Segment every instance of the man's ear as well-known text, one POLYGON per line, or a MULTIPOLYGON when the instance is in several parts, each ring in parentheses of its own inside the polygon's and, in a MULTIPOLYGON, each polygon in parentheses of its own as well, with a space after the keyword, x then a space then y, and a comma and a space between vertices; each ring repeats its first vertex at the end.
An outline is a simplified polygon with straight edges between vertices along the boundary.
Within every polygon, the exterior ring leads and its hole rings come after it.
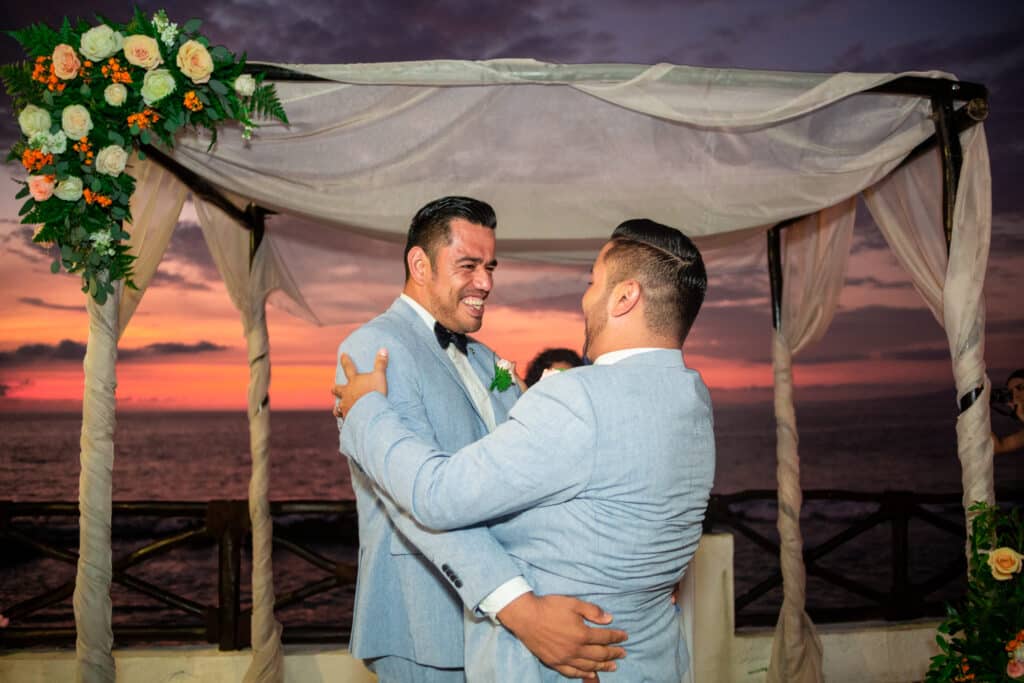
POLYGON ((406 257, 409 270, 410 276, 416 283, 421 285, 427 282, 431 275, 431 265, 429 257, 423 248, 419 246, 414 246, 410 250, 406 257))
POLYGON ((609 299, 610 306, 609 315, 613 317, 619 317, 627 314, 634 309, 640 300, 642 289, 639 282, 634 279, 627 279, 616 284, 613 289, 612 295, 609 299))

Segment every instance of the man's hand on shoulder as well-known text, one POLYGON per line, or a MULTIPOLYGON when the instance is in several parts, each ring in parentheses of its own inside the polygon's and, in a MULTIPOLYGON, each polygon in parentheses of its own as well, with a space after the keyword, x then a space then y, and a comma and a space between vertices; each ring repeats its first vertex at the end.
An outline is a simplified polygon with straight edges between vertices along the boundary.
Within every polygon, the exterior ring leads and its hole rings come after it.
POLYGON ((352 359, 345 353, 341 354, 340 362, 346 378, 347 384, 343 385, 335 384, 330 392, 339 400, 334 407, 334 417, 345 417, 362 396, 375 391, 387 396, 387 385, 386 372, 388 360, 387 350, 382 348, 376 353, 373 370, 368 373, 359 373, 352 359))
POLYGON ((609 624, 613 619, 598 606, 570 597, 557 595, 537 596, 531 591, 515 599, 497 614, 498 619, 545 665, 570 678, 596 678, 595 672, 616 670, 615 660, 625 656, 625 649, 613 645, 627 640, 627 634, 620 630, 589 627, 586 622, 609 624))

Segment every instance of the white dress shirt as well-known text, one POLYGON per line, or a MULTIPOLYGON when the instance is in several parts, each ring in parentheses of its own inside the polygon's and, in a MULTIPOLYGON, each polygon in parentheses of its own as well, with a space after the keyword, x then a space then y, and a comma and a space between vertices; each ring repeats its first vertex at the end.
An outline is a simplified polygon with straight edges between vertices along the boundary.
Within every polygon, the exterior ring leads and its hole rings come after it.
MULTIPOLYGON (((495 430, 496 424, 493 407, 487 390, 464 354, 458 351, 454 344, 449 344, 446 351, 462 381, 483 419, 489 432, 495 430)), ((495 621, 497 613, 519 596, 533 590, 523 576, 518 576, 504 583, 483 599, 477 607, 488 616, 495 621)), ((403 293, 401 297, 419 316, 433 333, 436 319, 417 301, 403 293)))

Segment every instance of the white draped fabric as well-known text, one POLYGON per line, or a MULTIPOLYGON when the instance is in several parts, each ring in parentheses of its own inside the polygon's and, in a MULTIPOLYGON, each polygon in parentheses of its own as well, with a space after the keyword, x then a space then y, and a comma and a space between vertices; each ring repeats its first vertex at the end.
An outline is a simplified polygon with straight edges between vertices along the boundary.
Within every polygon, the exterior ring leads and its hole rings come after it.
POLYGON ((798 434, 793 396, 792 356, 822 336, 833 318, 845 278, 857 203, 852 198, 799 221, 783 231, 783 279, 781 328, 774 334, 773 353, 777 447, 778 513, 777 525, 780 538, 780 565, 783 578, 783 601, 774 638, 767 680, 771 683, 822 681, 823 647, 805 610, 806 584, 802 537, 799 524, 802 496, 799 474, 798 434))
POLYGON ((116 361, 118 329, 117 316, 122 284, 116 282, 113 293, 102 306, 88 296, 89 331, 84 366, 83 414, 80 444, 79 517, 80 542, 73 605, 76 627, 76 680, 80 683, 112 683, 115 679, 115 665, 111 650, 113 641, 110 590, 112 577, 111 530, 112 475, 114 456, 113 437, 115 422, 116 361))
MULTIPOLYGON (((820 680, 821 649, 804 609, 804 569, 801 559, 799 466, 791 373, 791 356, 824 332, 834 311, 849 248, 854 198, 863 191, 891 246, 949 335, 955 383, 961 395, 986 382, 982 360, 984 312, 981 296, 991 220, 987 148, 981 125, 962 135, 965 155, 948 263, 941 226, 941 186, 934 154, 900 167, 907 154, 935 132, 929 98, 864 92, 903 75, 953 79, 940 71, 911 74, 808 74, 695 68, 669 65, 551 65, 529 60, 341 65, 280 65, 328 80, 276 83, 291 124, 267 123, 247 142, 229 125, 211 153, 203 135, 184 135, 171 155, 178 163, 245 201, 311 220, 307 244, 338 244, 329 237, 345 231, 403 242, 409 219, 424 202, 446 194, 464 194, 490 201, 499 214, 498 248, 501 256, 587 263, 618 221, 642 216, 684 229, 704 250, 727 254, 782 220, 809 216, 785 231, 785 280, 782 327, 774 340, 784 601, 769 674, 772 680, 820 680)), ((275 248, 272 225, 249 273, 247 236, 218 211, 199 203, 205 237, 243 319, 250 354, 253 479, 250 502, 257 556, 253 582, 262 597, 253 617, 254 662, 250 680, 280 680, 280 657, 269 572, 270 523, 266 508, 268 346, 263 306, 270 289, 284 289, 289 309, 314 322, 339 322, 320 305, 326 283, 306 284, 320 270, 302 259, 316 249, 275 248)), ((959 456, 964 468, 964 502, 992 499, 992 481, 987 402, 984 396, 958 420, 959 456)), ((164 209, 134 210, 137 224, 177 216, 175 194, 164 209)), ((153 254, 163 249, 159 229, 152 232, 153 254)), ((137 299, 122 310, 122 328, 137 299)))
POLYGON ((264 240, 250 260, 250 234, 244 230, 226 213, 205 201, 196 199, 196 207, 204 237, 233 302, 241 314, 250 368, 248 404, 252 466, 248 497, 253 544, 252 579, 253 608, 251 624, 252 660, 244 678, 245 683, 261 681, 283 681, 284 663, 280 640, 281 628, 273 614, 275 598, 272 565, 273 537, 268 495, 270 483, 270 413, 269 398, 270 376, 270 350, 265 308, 266 297, 271 291, 279 290, 302 307, 304 302, 287 270, 281 263, 270 239, 264 240))
POLYGON ((979 386, 984 388, 983 394, 957 420, 958 454, 961 463, 964 508, 977 501, 993 502, 992 450, 989 404, 990 384, 983 359, 985 310, 982 292, 989 250, 991 218, 991 184, 987 146, 983 127, 978 126, 961 135, 964 159, 962 176, 957 195, 953 234, 948 256, 945 251, 941 217, 941 168, 935 155, 928 155, 916 160, 896 174, 865 192, 867 205, 897 258, 911 276, 913 284, 946 332, 950 348, 957 396, 963 396, 979 386))
POLYGON ((161 260, 183 204, 187 190, 170 171, 150 162, 136 162, 129 170, 137 180, 130 206, 134 222, 125 228, 130 234, 129 245, 136 258, 134 264, 136 291, 115 283, 115 293, 102 307, 89 297, 87 302, 90 330, 84 364, 85 384, 81 438, 81 464, 79 494, 80 518, 80 544, 75 586, 74 605, 77 639, 78 680, 87 682, 115 680, 115 665, 110 650, 112 642, 110 590, 112 575, 110 540, 112 478, 114 453, 115 401, 117 344, 161 260))

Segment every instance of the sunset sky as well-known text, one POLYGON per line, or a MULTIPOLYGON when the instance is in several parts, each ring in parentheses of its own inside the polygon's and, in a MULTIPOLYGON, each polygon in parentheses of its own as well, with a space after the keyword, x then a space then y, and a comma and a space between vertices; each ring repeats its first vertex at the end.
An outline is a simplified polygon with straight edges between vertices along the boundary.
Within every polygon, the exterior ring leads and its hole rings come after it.
MULTIPOLYGON (((990 0, 979 2, 889 2, 692 0, 404 2, 315 0, 300 2, 138 3, 148 14, 163 6, 178 23, 199 16, 211 41, 256 60, 316 63, 527 57, 562 63, 625 62, 829 72, 943 70, 989 86, 991 111, 986 125, 993 175, 993 240, 986 287, 988 310, 986 358, 993 381, 1001 383, 1010 369, 1024 366, 1024 319, 1019 300, 1024 269, 1024 126, 1024 4, 990 0)), ((156 279, 121 342, 117 395, 121 409, 235 409, 245 407, 248 372, 241 326, 204 244, 191 203, 187 204, 156 279)), ((943 331, 926 310, 861 205, 847 283, 839 311, 825 339, 796 358, 797 399, 823 399, 952 390, 949 353, 943 331)), ((0 412, 79 408, 87 318, 77 276, 49 274, 50 255, 31 242, 32 229, 18 223, 13 181, 0 196, 0 412)), ((330 263, 331 285, 317 294, 333 324, 317 327, 272 307, 269 313, 273 370, 272 405, 279 409, 326 407, 338 343, 354 328, 388 306, 402 286, 401 246, 341 235, 333 240, 347 252, 330 263)), ((770 396, 770 310, 763 244, 756 242, 744 262, 714 269, 708 300, 686 348, 688 362, 702 371, 717 401, 761 400, 770 396)), ((543 346, 579 347, 583 338, 579 299, 586 285, 587 269, 502 262, 480 338, 523 367, 543 346)), ((120 21, 129 19, 131 4, 105 1, 85 5, 56 0, 45 4, 22 3, 0 9, 0 29, 95 11, 120 21)), ((0 143, 7 149, 18 134, 8 98, 0 98, 0 143)), ((16 42, 0 37, 0 62, 22 58, 16 42)), ((296 220, 273 217, 269 228, 294 235, 303 228, 296 220)), ((5 177, 22 179, 21 165, 7 164, 5 177)))

